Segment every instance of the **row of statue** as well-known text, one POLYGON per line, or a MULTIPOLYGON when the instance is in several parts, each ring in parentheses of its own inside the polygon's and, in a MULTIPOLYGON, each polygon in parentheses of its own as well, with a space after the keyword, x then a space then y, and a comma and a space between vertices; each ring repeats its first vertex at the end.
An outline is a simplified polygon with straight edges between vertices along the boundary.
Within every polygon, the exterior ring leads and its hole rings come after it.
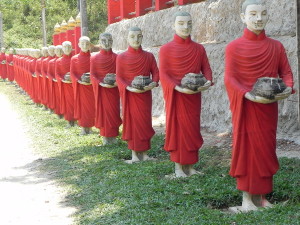
MULTIPOLYGON (((31 97, 35 103, 43 105, 68 121, 71 127, 76 119, 82 128, 82 134, 88 134, 93 126, 99 128, 104 144, 114 144, 119 133, 119 126, 123 123, 122 139, 126 141, 132 153, 132 159, 126 162, 131 163, 152 159, 146 152, 151 148, 150 141, 155 133, 152 126, 152 99, 151 90, 161 84, 165 100, 166 124, 164 149, 170 153, 170 160, 175 163, 175 177, 186 177, 199 173, 192 166, 198 162, 200 149, 203 143, 200 131, 201 93, 213 85, 212 72, 204 46, 191 40, 192 18, 188 12, 179 12, 174 15, 174 39, 160 48, 159 57, 159 69, 152 53, 143 50, 141 46, 143 37, 141 29, 134 27, 130 28, 128 34, 128 50, 118 55, 112 51, 112 36, 108 33, 102 33, 99 38, 101 51, 91 56, 90 51, 90 39, 84 36, 79 39, 80 54, 72 56, 72 44, 66 40, 62 45, 45 47, 28 51, 23 49, 18 49, 13 61, 16 73, 16 81, 31 97)), ((225 74, 224 79, 232 113, 233 133, 233 149, 230 175, 236 178, 237 188, 243 192, 242 206, 232 207, 231 210, 244 212, 256 210, 260 207, 272 207, 271 203, 266 200, 265 195, 273 190, 273 176, 279 168, 276 152, 276 134, 278 114, 278 106, 277 101, 286 98, 292 93, 293 77, 284 48, 280 42, 267 37, 264 30, 268 17, 266 6, 259 0, 246 0, 242 6, 241 18, 246 25, 243 36, 228 44, 225 53, 225 74)))

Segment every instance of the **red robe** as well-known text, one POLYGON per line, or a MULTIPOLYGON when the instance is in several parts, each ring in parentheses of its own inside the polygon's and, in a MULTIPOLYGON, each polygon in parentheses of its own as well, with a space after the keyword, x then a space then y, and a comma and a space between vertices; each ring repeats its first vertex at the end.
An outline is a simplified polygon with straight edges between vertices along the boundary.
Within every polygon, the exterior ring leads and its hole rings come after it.
POLYGON ((40 103, 42 102, 43 84, 43 79, 41 71, 42 67, 42 62, 44 58, 45 57, 42 57, 38 59, 37 58, 35 71, 37 78, 36 76, 37 80, 37 92, 38 92, 36 97, 37 97, 38 102, 40 103))
POLYGON ((181 80, 186 73, 203 73, 207 80, 212 80, 212 73, 204 47, 200 44, 193 42, 190 37, 183 39, 175 34, 174 40, 161 47, 159 55, 160 64, 160 77, 163 89, 166 106, 166 137, 164 147, 166 151, 170 152, 170 157, 171 161, 184 165, 189 164, 195 164, 198 160, 198 152, 203 143, 203 140, 200 131, 201 94, 201 93, 193 94, 191 95, 178 92, 174 89, 176 85, 180 86, 181 80))
POLYGON ((43 92, 42 103, 49 108, 49 94, 50 90, 49 85, 48 71, 48 64, 50 60, 54 58, 55 57, 47 56, 49 57, 45 57, 42 62, 41 72, 43 77, 43 92))
POLYGON ((5 53, 1 53, 0 56, 0 76, 2 79, 6 79, 7 77, 7 67, 6 65, 7 57, 5 53))
POLYGON ((123 130, 122 139, 128 141, 128 148, 135 151, 146 151, 150 149, 150 141, 155 132, 152 127, 152 95, 150 90, 143 93, 134 93, 126 90, 126 87, 131 85, 132 80, 139 75, 149 76, 152 75, 152 81, 159 82, 159 74, 156 62, 153 54, 142 50, 142 47, 137 50, 129 47, 127 51, 117 56, 116 66, 117 82, 120 94, 122 104, 123 126, 123 130))
POLYGON ((36 64, 37 59, 36 58, 32 58, 30 61, 28 77, 31 83, 30 85, 31 91, 31 96, 32 100, 36 103, 39 103, 38 99, 37 95, 38 97, 38 90, 37 81, 37 77, 34 77, 33 74, 35 74, 35 70, 36 64))
POLYGON ((9 54, 7 57, 7 74, 8 80, 12 82, 13 80, 14 82, 14 67, 13 62, 14 56, 13 54, 9 54))
POLYGON ((78 83, 77 81, 80 80, 83 73, 89 72, 90 68, 90 52, 85 53, 80 51, 80 53, 72 57, 71 62, 70 74, 71 74, 73 84, 75 104, 74 107, 74 115, 78 122, 79 126, 84 127, 93 127, 95 119, 95 103, 93 89, 92 85, 83 85, 78 83))
POLYGON ((111 51, 101 50, 99 53, 91 57, 91 66, 90 70, 93 87, 94 91, 95 99, 95 108, 96 112, 95 121, 95 126, 100 129, 100 135, 106 137, 114 137, 118 136, 119 132, 119 127, 122 122, 120 116, 120 100, 119 91, 117 87, 113 88, 105 88, 100 86, 99 83, 102 82, 107 73, 116 73, 116 59, 117 55, 111 51))
POLYGON ((62 113, 60 109, 61 108, 60 103, 60 102, 58 83, 52 80, 55 79, 55 72, 56 60, 58 59, 57 57, 55 58, 50 60, 48 64, 48 71, 47 73, 49 78, 48 83, 49 81, 49 108, 53 110, 57 115, 61 115, 62 113))
POLYGON ((257 35, 246 28, 242 37, 228 44, 225 55, 225 84, 230 102, 230 108, 232 112, 233 134, 233 149, 230 175, 237 179, 237 189, 254 194, 265 194, 272 191, 272 180, 273 176, 277 171, 279 166, 276 154, 276 134, 278 115, 278 103, 262 104, 253 102, 248 100, 244 97, 245 93, 250 91, 259 77, 281 77, 287 86, 293 87, 293 77, 283 45, 278 41, 271 39, 266 36, 264 31, 257 35))
POLYGON ((70 72, 71 55, 62 55, 64 56, 56 60, 56 66, 55 75, 58 82, 60 101, 61 107, 60 109, 64 117, 67 121, 71 121, 75 120, 74 115, 74 95, 72 83, 64 83, 60 80, 64 79, 64 75, 69 72, 70 72))

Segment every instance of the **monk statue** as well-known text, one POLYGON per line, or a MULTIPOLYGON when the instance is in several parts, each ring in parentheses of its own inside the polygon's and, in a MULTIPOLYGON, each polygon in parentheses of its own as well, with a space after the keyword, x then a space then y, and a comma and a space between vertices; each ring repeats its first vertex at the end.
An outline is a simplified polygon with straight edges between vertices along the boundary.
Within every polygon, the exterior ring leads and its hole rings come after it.
POLYGON ((14 49, 12 48, 10 48, 8 53, 7 60, 7 77, 11 84, 13 84, 14 78, 14 61, 13 63, 14 55, 14 49))
POLYGON ((72 80, 73 84, 75 104, 74 107, 74 115, 77 120, 78 118, 78 125, 82 127, 81 135, 85 135, 90 133, 91 129, 94 125, 95 119, 95 103, 93 89, 92 85, 90 81, 90 55, 91 43, 89 38, 83 35, 79 40, 80 53, 72 57, 71 62, 70 73, 72 80))
POLYGON ((44 106, 44 110, 48 110, 48 89, 47 74, 48 64, 49 58, 48 47, 42 47, 42 56, 43 56, 41 64, 41 73, 42 77, 41 81, 42 85, 41 90, 42 91, 41 96, 41 102, 44 106))
POLYGON ((29 65, 29 72, 31 75, 32 76, 30 80, 31 80, 31 97, 35 104, 38 105, 40 104, 40 102, 38 98, 38 79, 36 72, 35 74, 37 60, 40 58, 41 54, 39 49, 33 49, 29 51, 32 58, 29 65))
POLYGON ((3 46, 1 49, 0 60, 0 76, 4 82, 5 80, 6 82, 7 74, 7 69, 6 60, 7 62, 6 58, 7 58, 6 54, 6 50, 3 46))
POLYGON ((125 162, 132 163, 152 159, 147 155, 147 151, 151 148, 150 141, 155 132, 152 126, 152 95, 151 90, 158 85, 159 78, 159 74, 156 62, 153 54, 145 51, 141 47, 143 35, 141 29, 137 27, 133 27, 129 29, 127 41, 129 46, 127 51, 119 55, 118 54, 116 65, 116 79, 120 94, 122 106, 123 128, 122 139, 128 141, 128 147, 132 152, 132 159, 125 162))
POLYGON ((42 101, 43 79, 41 69, 42 71, 42 63, 44 59, 45 58, 43 54, 42 49, 39 49, 39 52, 40 56, 36 61, 35 73, 37 80, 37 90, 36 97, 38 102, 41 103, 42 103, 42 101))
POLYGON ((75 122, 74 113, 74 96, 72 83, 70 75, 70 66, 72 54, 72 44, 70 41, 66 41, 61 44, 63 45, 62 46, 63 56, 58 59, 57 58, 56 65, 55 76, 58 82, 60 101, 61 99, 60 105, 61 103, 61 111, 64 116, 65 120, 69 121, 68 122, 67 128, 73 127, 75 122))
POLYGON ((286 98, 291 94, 293 85, 293 77, 283 45, 278 41, 267 37, 264 28, 269 18, 266 5, 259 0, 246 0, 242 5, 241 19, 246 26, 244 30, 243 36, 233 41, 227 45, 225 53, 225 83, 230 103, 230 108, 232 113, 233 133, 233 148, 230 175, 236 179, 237 185, 237 189, 243 192, 242 206, 232 207, 229 209, 235 212, 245 212, 258 209, 258 207, 271 207, 272 205, 265 197, 266 194, 272 192, 273 187, 273 175, 277 172, 279 165, 276 153, 276 135, 278 116, 278 100, 286 98), (282 92, 275 94, 272 98, 268 98, 253 94, 252 89, 257 80, 264 77, 269 77, 273 79, 281 78, 287 87, 282 92))
POLYGON ((90 67, 91 79, 93 86, 95 98, 95 127, 100 128, 100 134, 103 138, 103 145, 107 145, 116 143, 117 139, 116 138, 119 134, 119 127, 122 123, 120 116, 120 98, 119 91, 117 87, 115 79, 116 69, 116 61, 117 55, 111 51, 113 41, 111 34, 107 33, 102 33, 99 37, 99 43, 101 48, 100 52, 96 54, 91 57, 91 63, 90 67))
POLYGON ((54 113, 54 102, 55 100, 53 94, 52 96, 53 90, 53 72, 49 72, 54 70, 55 62, 56 58, 55 51, 55 47, 54 45, 50 45, 48 48, 48 54, 49 54, 48 58, 44 63, 46 67, 45 70, 46 70, 45 75, 46 73, 46 85, 48 92, 47 94, 46 92, 46 98, 47 106, 50 110, 50 113, 54 113))
POLYGON ((203 139, 200 132, 201 95, 201 91, 208 89, 212 83, 212 73, 205 49, 202 45, 191 40, 192 22, 192 18, 190 14, 186 12, 178 12, 174 14, 174 23, 173 27, 175 31, 174 39, 170 42, 162 46, 159 53, 159 63, 160 77, 164 95, 166 111, 166 135, 164 149, 170 153, 170 160, 175 163, 175 177, 186 177, 200 173, 193 168, 193 165, 197 163, 199 158, 198 153, 203 143, 203 139), (190 74, 194 74, 197 78, 201 74, 205 76, 205 81, 202 85, 194 86, 194 88, 188 88, 182 85, 182 79, 190 74))

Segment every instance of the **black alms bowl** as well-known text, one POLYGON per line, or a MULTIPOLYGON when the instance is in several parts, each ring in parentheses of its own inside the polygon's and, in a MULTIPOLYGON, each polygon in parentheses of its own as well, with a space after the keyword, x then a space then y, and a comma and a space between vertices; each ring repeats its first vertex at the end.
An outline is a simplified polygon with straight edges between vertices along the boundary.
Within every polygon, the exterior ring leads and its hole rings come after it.
POLYGON ((263 97, 269 99, 274 99, 276 94, 281 93, 286 89, 286 85, 284 83, 281 78, 263 77, 262 78, 258 78, 258 79, 254 85, 252 90, 250 92, 252 95, 257 96, 263 97))
POLYGON ((149 85, 152 81, 150 77, 148 76, 147 76, 140 75, 135 77, 131 84, 132 87, 140 90, 144 90, 144 87, 149 85))
POLYGON ((189 73, 182 78, 181 83, 181 87, 189 89, 195 91, 200 87, 204 85, 207 81, 203 74, 189 73))

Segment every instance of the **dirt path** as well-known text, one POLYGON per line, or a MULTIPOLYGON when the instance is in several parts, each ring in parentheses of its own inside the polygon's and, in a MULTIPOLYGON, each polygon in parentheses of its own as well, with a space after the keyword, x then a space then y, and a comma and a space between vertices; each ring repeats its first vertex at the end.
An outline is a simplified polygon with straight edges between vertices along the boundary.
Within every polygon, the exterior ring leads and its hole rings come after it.
POLYGON ((25 127, 11 107, 11 104, 6 97, 0 93, 0 225, 68 225, 73 223, 70 217, 76 210, 68 206, 64 205, 63 201, 64 195, 61 189, 44 175, 38 172, 36 168, 40 161, 38 156, 34 155, 30 147, 29 138, 24 134, 25 127))

